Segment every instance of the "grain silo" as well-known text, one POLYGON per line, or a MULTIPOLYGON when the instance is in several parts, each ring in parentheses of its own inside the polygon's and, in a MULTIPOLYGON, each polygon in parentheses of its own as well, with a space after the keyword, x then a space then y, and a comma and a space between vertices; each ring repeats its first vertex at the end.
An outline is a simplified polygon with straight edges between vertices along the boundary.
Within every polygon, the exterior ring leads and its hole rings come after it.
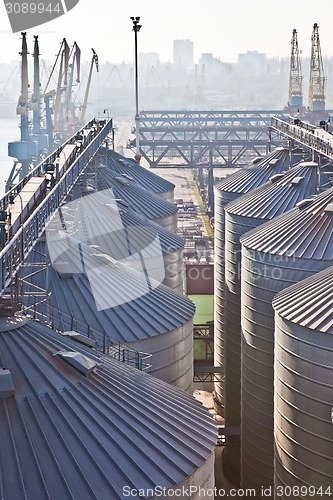
POLYGON ((47 327, 21 316, 0 318, 0 346, 1 358, 0 381, 1 440, 0 455, 1 470, 0 487, 3 500, 52 498, 80 500, 106 499, 119 500, 127 497, 144 496, 138 492, 143 490, 145 498, 175 498, 175 492, 192 486, 195 500, 200 498, 199 487, 209 491, 209 499, 214 500, 214 452, 216 440, 216 426, 207 409, 192 396, 141 371, 125 365, 77 342, 68 340, 47 327))
MULTIPOLYGON (((299 162, 304 156, 297 150, 291 154, 289 149, 279 147, 272 153, 263 158, 257 163, 246 168, 239 169, 214 186, 215 202, 214 256, 214 348, 215 366, 220 366, 224 364, 224 288, 225 284, 224 269, 224 251, 225 219, 224 208, 226 204, 245 194, 268 181, 270 177, 286 170, 291 166, 299 162)), ((219 413, 224 414, 224 388, 222 382, 216 382, 214 385, 216 409, 219 413)))
POLYGON ((45 311, 47 321, 58 330, 71 330, 78 331, 85 326, 99 345, 108 344, 126 346, 132 350, 152 354, 152 367, 151 372, 154 376, 192 393, 193 373, 193 321, 195 307, 192 301, 130 267, 115 261, 110 257, 93 248, 84 249, 82 244, 77 245, 72 252, 64 253, 62 243, 55 240, 51 256, 53 264, 36 272, 36 265, 47 252, 46 243, 41 241, 30 254, 23 272, 31 277, 25 279, 26 284, 24 297, 26 306, 40 300, 41 290, 45 289, 49 296, 49 308, 42 304, 36 309, 41 312, 45 311), (34 267, 29 269, 29 263, 34 267), (39 292, 35 298, 34 292, 39 292), (31 269, 35 271, 31 276, 31 269), (60 246, 58 252, 57 242, 60 246))
POLYGON ((110 170, 105 167, 98 167, 96 177, 96 182, 98 190, 112 190, 114 194, 115 198, 121 199, 126 203, 129 208, 155 222, 167 229, 173 232, 177 232, 177 205, 161 198, 155 194, 140 186, 131 178, 126 175, 116 175, 110 170))
POLYGON ((87 195, 62 206, 61 215, 57 213, 51 223, 51 227, 59 234, 64 232, 64 224, 68 235, 75 235, 76 239, 89 245, 94 245, 100 252, 108 254, 115 259, 140 270, 144 264, 150 277, 159 281, 179 293, 183 293, 183 255, 184 241, 182 237, 149 220, 145 217, 131 210, 120 201, 114 200, 114 192, 109 189, 87 195))
POLYGON ((277 292, 331 265, 333 254, 333 187, 310 199, 301 201, 297 207, 282 215, 245 234, 242 238, 241 317, 242 333, 241 354, 242 358, 241 375, 241 483, 247 487, 261 488, 272 484, 274 475, 273 462, 273 407, 274 315, 272 307, 272 300, 277 292))
POLYGON ((275 317, 274 419, 275 449, 274 483, 276 492, 283 493, 278 497, 284 499, 290 498, 288 487, 294 486, 293 497, 314 498, 332 496, 333 474, 333 366, 332 362, 333 342, 333 266, 289 287, 277 294, 273 300, 275 317), (297 486, 300 493, 295 494, 297 486))
MULTIPOLYGON (((241 262, 241 251, 240 238, 244 233, 289 210, 302 200, 317 193, 318 185, 318 164, 313 162, 302 162, 285 173, 275 174, 270 181, 246 194, 239 197, 225 206, 225 341, 224 345, 225 375, 225 427, 240 428, 241 412, 240 404, 241 400, 241 262)), ((240 474, 240 440, 233 436, 229 441, 232 446, 226 446, 223 452, 223 469, 227 477, 238 483, 240 474)))
POLYGON ((125 175, 133 179, 134 182, 140 186, 157 195, 161 198, 172 203, 174 202, 174 191, 175 185, 167 180, 148 169, 136 163, 135 160, 128 158, 112 150, 104 150, 101 147, 101 163, 106 165, 108 169, 114 173, 114 175, 125 175))

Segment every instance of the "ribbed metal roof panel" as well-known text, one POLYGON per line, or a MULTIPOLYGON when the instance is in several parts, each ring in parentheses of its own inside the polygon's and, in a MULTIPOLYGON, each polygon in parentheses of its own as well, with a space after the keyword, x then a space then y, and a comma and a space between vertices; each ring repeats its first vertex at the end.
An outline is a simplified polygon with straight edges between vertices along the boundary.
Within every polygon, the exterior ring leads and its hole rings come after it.
MULTIPOLYGON (((181 236, 170 231, 149 219, 143 215, 129 208, 124 207, 121 203, 117 203, 118 208, 123 227, 130 228, 130 227, 145 228, 153 233, 157 234, 160 242, 163 253, 169 253, 184 248, 184 240, 181 236)), ((97 194, 101 195, 101 203, 105 203, 105 191, 101 191, 97 194)))
POLYGON ((68 226, 67 232, 73 234, 80 234, 80 240, 97 244, 104 244, 112 252, 113 248, 117 248, 127 238, 127 247, 131 245, 134 249, 143 249, 153 242, 154 238, 158 238, 157 252, 169 253, 184 248, 184 241, 182 237, 166 229, 142 215, 127 207, 123 203, 115 201, 113 189, 94 192, 77 199, 62 207, 62 224, 58 227, 68 226))
POLYGON ((216 425, 206 409, 190 395, 149 375, 124 365, 105 356, 96 356, 92 350, 66 340, 48 328, 30 321, 25 325, 0 335, 0 348, 2 364, 12 372, 15 389, 14 397, 0 400, 1 425, 0 429, 1 443, 0 453, 1 467, 0 486, 4 500, 22 498, 123 499, 123 486, 137 488, 152 488, 157 485, 171 487, 194 474, 212 454, 216 440, 216 425), (87 377, 56 354, 61 350, 75 350, 98 362, 98 368, 87 377))
MULTIPOLYGON (((98 331, 105 332, 112 342, 128 342, 148 338, 174 330, 192 320, 195 312, 195 306, 192 301, 163 285, 159 285, 147 292, 142 283, 142 278, 137 271, 117 262, 112 269, 112 274, 102 273, 99 278, 99 293, 102 299, 110 296, 110 291, 124 301, 119 305, 101 310, 97 308, 88 278, 83 274, 73 274, 73 277, 63 279, 53 267, 49 266, 47 270, 48 276, 42 270, 29 280, 36 285, 46 288, 51 292, 50 303, 59 310, 77 319, 85 322, 98 331), (135 299, 131 300, 133 289, 139 290, 142 286, 142 295, 135 299)), ((46 252, 45 243, 41 242, 36 245, 36 252, 30 252, 30 261, 40 261, 40 255, 46 252)), ((25 272, 29 273, 29 268, 25 267, 25 272)))
POLYGON ((295 206, 297 202, 315 194, 318 186, 318 164, 313 162, 303 162, 282 174, 277 179, 273 177, 270 181, 233 201, 226 205, 225 209, 228 213, 244 217, 270 220, 280 214, 286 212, 295 206))
POLYGON ((169 181, 138 164, 133 160, 111 150, 107 150, 107 166, 113 171, 119 174, 126 174, 132 177, 137 184, 150 191, 156 193, 161 193, 174 190, 175 185, 169 181))
POLYGON ((315 197, 307 203, 301 203, 301 205, 281 215, 257 228, 246 233, 241 239, 242 244, 246 247, 265 253, 281 255, 298 258, 308 259, 329 260, 333 260, 333 212, 326 209, 333 200, 333 188, 329 188, 315 197))
POLYGON ((99 167, 97 176, 99 185, 103 189, 112 189, 116 198, 124 200, 131 209, 146 216, 148 219, 155 219, 176 214, 177 210, 177 206, 174 204, 161 198, 152 192, 146 189, 135 182, 121 175, 120 176, 116 175, 110 170, 105 167, 99 167))
POLYGON ((320 272, 285 289, 277 294, 273 300, 272 305, 276 312, 283 318, 296 324, 307 328, 325 333, 333 334, 333 266, 320 272))
POLYGON ((218 183, 214 186, 215 190, 220 191, 242 193, 246 193, 268 181, 271 176, 284 171, 288 169, 290 165, 290 150, 287 148, 277 148, 274 152, 266 156, 258 163, 254 166, 246 167, 238 170, 218 183))

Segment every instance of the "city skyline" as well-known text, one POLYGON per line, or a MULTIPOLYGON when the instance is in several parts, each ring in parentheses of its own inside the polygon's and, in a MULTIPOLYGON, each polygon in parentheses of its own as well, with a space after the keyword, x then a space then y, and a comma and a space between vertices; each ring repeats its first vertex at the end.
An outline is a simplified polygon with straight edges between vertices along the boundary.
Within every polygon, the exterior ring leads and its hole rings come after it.
MULTIPOLYGON (((62 17, 27 31, 28 51, 33 51, 33 35, 39 35, 41 58, 52 60, 56 55, 64 37, 71 47, 75 41, 81 49, 83 59, 89 59, 92 47, 97 53, 101 64, 108 61, 115 64, 134 59, 134 40, 130 15, 140 15, 142 26, 138 41, 139 51, 144 53, 155 52, 159 54, 161 63, 173 61, 173 41, 185 39, 193 41, 194 49, 194 62, 197 63, 202 53, 212 53, 213 57, 225 62, 237 62, 238 54, 256 50, 270 57, 288 57, 290 53, 290 45, 293 28, 297 30, 300 51, 304 57, 310 57, 311 49, 311 36, 314 22, 318 24, 322 56, 333 57, 329 13, 333 13, 333 8, 330 0, 322 0, 319 11, 314 13, 313 3, 308 0, 289 2, 282 0, 275 12, 269 3, 262 0, 241 0, 236 3, 223 4, 217 0, 206 0, 204 9, 198 2, 193 2, 189 5, 171 0, 164 6, 151 0, 141 0, 139 7, 137 2, 130 0, 124 4, 114 4, 107 0, 99 0, 98 9, 92 10, 90 0, 81 0, 78 5, 62 17)), ((0 63, 9 63, 18 59, 21 48, 21 33, 11 33, 9 23, 3 5, 3 13, 0 17, 0 40, 5 50, 1 50, 0 63)))

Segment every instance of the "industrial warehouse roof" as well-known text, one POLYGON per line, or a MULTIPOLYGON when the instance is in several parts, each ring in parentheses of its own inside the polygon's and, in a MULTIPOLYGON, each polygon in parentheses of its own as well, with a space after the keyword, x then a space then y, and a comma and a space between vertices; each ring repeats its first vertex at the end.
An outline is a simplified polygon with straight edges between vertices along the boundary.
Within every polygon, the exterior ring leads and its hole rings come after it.
MULTIPOLYGON (((105 332, 108 338, 113 342, 130 342, 151 337, 171 331, 182 326, 193 318, 195 311, 195 307, 192 301, 167 287, 150 280, 151 289, 147 289, 147 281, 143 282, 143 275, 132 268, 116 262, 110 265, 103 265, 103 255, 92 256, 97 262, 92 271, 96 270, 96 276, 93 272, 89 278, 78 269, 79 265, 75 262, 69 269, 68 276, 72 276, 70 270, 74 269, 73 277, 61 278, 59 273, 50 265, 47 269, 47 274, 41 271, 35 274, 30 280, 42 288, 46 288, 51 293, 49 301, 52 306, 66 314, 86 323, 100 332, 105 332), (93 294, 92 287, 96 290, 95 296, 104 307, 116 301, 120 304, 103 309, 97 307, 93 294), (133 293, 138 293, 138 297, 133 299, 133 293)), ((46 249, 45 243, 41 242, 36 245, 36 251, 30 252, 27 262, 39 262, 46 249)), ((32 270, 25 266, 24 270, 28 275, 32 270)), ((33 293, 35 288, 25 288, 33 293)))
POLYGON ((278 148, 273 152, 265 157, 254 166, 251 166, 240 169, 228 176, 214 186, 215 190, 222 191, 240 193, 246 193, 268 181, 272 175, 282 172, 288 169, 290 164, 290 150, 287 148, 278 148))
POLYGON ((225 210, 229 213, 246 217, 251 217, 261 219, 271 219, 282 213, 286 212, 295 206, 298 201, 316 194, 318 186, 318 164, 313 162, 302 162, 286 172, 273 176, 268 182, 231 202, 225 206, 225 210))
POLYGON ((126 205, 113 199, 113 190, 97 191, 73 201, 62 207, 61 222, 59 213, 54 214, 58 219, 58 227, 62 229, 65 223, 68 233, 78 234, 77 238, 84 242, 99 245, 101 249, 119 261, 129 255, 144 250, 146 255, 158 255, 170 253, 183 248, 185 243, 182 237, 164 228, 130 209, 126 205))
POLYGON ((156 194, 174 190, 175 185, 169 181, 138 164, 133 160, 122 155, 112 150, 107 150, 107 166, 113 171, 118 174, 125 174, 131 176, 136 183, 142 187, 156 194))
POLYGON ((77 500, 97 498, 102 499, 124 499, 123 487, 140 488, 171 487, 195 473, 212 454, 216 441, 216 425, 206 409, 190 395, 153 377, 105 356, 97 356, 95 351, 65 339, 61 335, 42 325, 31 321, 25 323, 13 318, 5 323, 2 318, 0 338, 1 365, 7 368, 2 371, 0 408, 1 416, 0 437, 1 441, 0 454, 1 467, 0 486, 3 499, 22 499, 71 498, 77 500), (82 372, 88 364, 90 368, 88 376, 82 372), (8 394, 3 393, 6 385, 8 394))
POLYGON ((133 210, 144 215, 150 219, 155 219, 175 214, 177 211, 177 206, 174 204, 161 198, 152 192, 139 185, 133 180, 124 175, 114 174, 113 171, 105 167, 98 167, 97 174, 98 182, 102 189, 112 189, 116 198, 121 199, 133 210))
POLYGON ((308 200, 304 200, 298 203, 296 207, 286 213, 281 215, 270 221, 266 222, 258 228, 245 233, 241 239, 241 243, 246 247, 262 252, 306 259, 329 260, 333 260, 333 188, 330 188, 308 200))
POLYGON ((274 308, 280 316, 287 320, 307 328, 325 333, 333 334, 333 266, 332 266, 310 277, 287 288, 277 294, 272 303, 274 308))

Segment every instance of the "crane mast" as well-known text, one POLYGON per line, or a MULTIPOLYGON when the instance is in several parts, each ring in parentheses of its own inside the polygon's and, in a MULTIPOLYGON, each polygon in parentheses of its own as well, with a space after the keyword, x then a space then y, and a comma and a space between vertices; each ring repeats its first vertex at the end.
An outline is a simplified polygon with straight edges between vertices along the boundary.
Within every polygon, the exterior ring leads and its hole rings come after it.
POLYGON ((72 100, 73 85, 75 68, 76 70, 76 84, 80 84, 80 67, 81 51, 77 43, 74 41, 73 50, 73 57, 72 62, 69 66, 70 72, 67 90, 66 95, 66 104, 65 108, 66 116, 66 120, 69 126, 75 125, 75 115, 74 104, 72 100))
POLYGON ((310 70, 309 93, 309 106, 311 110, 316 111, 325 111, 325 78, 324 74, 321 50, 320 45, 318 28, 319 28, 316 22, 313 27, 311 51, 310 70))
POLYGON ((92 75, 93 68, 94 64, 96 67, 96 71, 99 72, 99 66, 98 57, 94 49, 91 49, 93 53, 92 59, 91 62, 90 67, 87 84, 84 99, 81 110, 80 120, 80 124, 84 124, 86 112, 87 106, 89 93, 92 75))
POLYGON ((290 73, 289 84, 289 104, 293 107, 298 108, 302 107, 303 103, 303 90, 302 86, 303 82, 303 78, 301 70, 301 63, 297 35, 297 31, 295 28, 292 35, 291 46, 290 73))

